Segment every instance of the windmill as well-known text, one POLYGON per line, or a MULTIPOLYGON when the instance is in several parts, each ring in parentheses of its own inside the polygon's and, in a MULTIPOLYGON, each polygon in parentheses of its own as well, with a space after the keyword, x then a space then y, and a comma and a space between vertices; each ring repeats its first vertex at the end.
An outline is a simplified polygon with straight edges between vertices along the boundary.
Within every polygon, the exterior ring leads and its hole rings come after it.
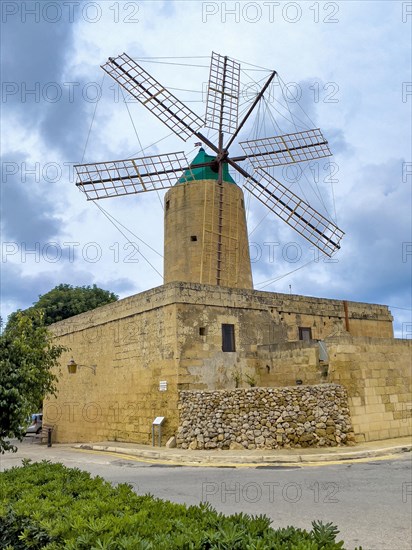
POLYGON ((164 282, 185 281, 253 289, 248 243, 243 193, 229 174, 229 166, 243 176, 245 189, 324 254, 330 257, 340 248, 340 241, 344 234, 339 228, 271 175, 269 168, 319 159, 331 155, 328 143, 319 129, 311 129, 294 133, 238 142, 245 154, 231 157, 229 151, 232 145, 277 73, 273 70, 240 122, 239 119, 240 63, 213 52, 211 58, 205 118, 201 118, 164 87, 134 60, 125 53, 110 59, 102 66, 104 71, 184 141, 194 137, 211 151, 209 155, 202 147, 193 161, 189 162, 183 151, 178 152, 76 166, 77 178, 76 185, 93 201, 112 197, 165 189, 169 189, 165 197, 165 235, 164 282), (205 126, 218 132, 218 141, 214 143, 200 131, 205 126), (252 174, 241 165, 246 161, 253 167, 252 174))

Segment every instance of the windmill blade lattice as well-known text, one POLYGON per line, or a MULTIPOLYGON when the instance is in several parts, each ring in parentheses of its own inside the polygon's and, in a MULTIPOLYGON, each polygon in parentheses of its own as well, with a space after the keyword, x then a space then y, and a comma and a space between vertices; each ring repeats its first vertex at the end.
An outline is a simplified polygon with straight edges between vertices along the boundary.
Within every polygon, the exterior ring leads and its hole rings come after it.
POLYGON ((262 166, 270 167, 308 161, 332 155, 327 142, 319 128, 301 132, 266 138, 241 142, 240 144, 245 153, 245 158, 240 157, 238 160, 242 160, 249 159, 255 168, 262 166))
MULTIPOLYGON (((205 121, 172 94, 129 56, 124 53, 107 61, 101 68, 184 141, 195 135, 216 155, 214 159, 203 163, 190 165, 183 152, 92 164, 76 165, 77 186, 92 200, 169 188, 184 174, 193 174, 190 169, 205 167, 212 173, 218 174, 218 226, 217 280, 219 285, 219 265, 222 255, 222 233, 224 211, 223 182, 224 165, 230 165, 246 179, 245 188, 268 208, 326 255, 330 256, 340 248, 343 231, 270 175, 265 169, 294 163, 310 161, 332 155, 327 141, 319 129, 312 129, 273 137, 244 141, 240 143, 245 155, 236 157, 229 157, 229 148, 262 98, 277 73, 273 70, 239 124, 238 117, 240 78, 240 64, 226 57, 212 52, 206 110, 206 125, 219 131, 218 144, 213 143, 199 131, 205 125, 205 121), (256 178, 238 164, 244 161, 250 161, 255 170, 256 178), (231 135, 224 146, 224 133, 231 135)), ((191 181, 192 177, 188 176, 187 181, 191 181)))
POLYGON ((188 160, 183 152, 149 156, 138 158, 91 164, 76 165, 75 169, 78 177, 76 185, 86 194, 88 200, 92 200, 139 193, 147 191, 166 189, 172 187, 183 172, 188 170, 188 160))
POLYGON ((120 85, 148 109, 170 129, 184 141, 193 136, 205 124, 202 118, 196 114, 165 88, 130 57, 125 52, 116 58, 109 58, 108 62, 102 66, 103 70, 113 78, 120 85))
POLYGON ((245 182, 244 187, 253 195, 285 222, 299 233, 306 239, 329 257, 340 248, 340 242, 344 234, 335 224, 327 219, 261 168, 258 168, 256 172, 265 183, 261 183, 252 177, 245 182))
POLYGON ((212 52, 208 88, 206 112, 206 125, 210 128, 219 130, 219 133, 224 132, 232 135, 236 130, 238 126, 238 113, 240 78, 240 64, 226 57, 212 52))

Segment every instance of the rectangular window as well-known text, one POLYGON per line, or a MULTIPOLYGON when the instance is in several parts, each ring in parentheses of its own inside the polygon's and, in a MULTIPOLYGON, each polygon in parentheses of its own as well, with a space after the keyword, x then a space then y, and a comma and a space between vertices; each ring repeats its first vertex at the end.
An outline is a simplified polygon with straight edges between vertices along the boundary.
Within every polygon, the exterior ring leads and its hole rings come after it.
POLYGON ((234 324, 222 324, 222 352, 235 352, 235 341, 234 324))
POLYGON ((311 328, 303 327, 299 327, 299 340, 308 341, 309 341, 312 339, 312 335, 311 328))
POLYGON ((199 327, 199 335, 202 336, 206 336, 206 327, 199 327))

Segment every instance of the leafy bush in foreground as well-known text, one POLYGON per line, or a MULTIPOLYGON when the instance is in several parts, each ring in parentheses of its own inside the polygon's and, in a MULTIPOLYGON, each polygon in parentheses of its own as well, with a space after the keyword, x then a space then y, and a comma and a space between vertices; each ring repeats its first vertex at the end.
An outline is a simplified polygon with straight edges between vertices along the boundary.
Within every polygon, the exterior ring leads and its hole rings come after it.
POLYGON ((154 498, 149 495, 137 496, 128 485, 124 484, 114 487, 99 477, 92 478, 87 472, 44 461, 13 468, 0 474, 0 548, 10 550, 40 549, 55 550, 59 549, 72 550, 127 550, 208 550, 338 550, 343 548, 343 542, 336 542, 337 529, 330 524, 324 525, 315 521, 311 532, 291 527, 275 530, 270 527, 271 520, 264 516, 251 517, 242 513, 228 516, 218 513, 207 504, 189 507, 154 498))

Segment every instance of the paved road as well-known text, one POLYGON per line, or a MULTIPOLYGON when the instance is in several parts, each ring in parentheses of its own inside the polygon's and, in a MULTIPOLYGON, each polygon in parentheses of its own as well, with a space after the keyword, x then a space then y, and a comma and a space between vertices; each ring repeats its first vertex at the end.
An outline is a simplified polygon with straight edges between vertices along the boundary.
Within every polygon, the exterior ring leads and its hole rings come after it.
POLYGON ((0 470, 20 464, 22 458, 29 457, 35 460, 47 459, 64 463, 68 466, 81 468, 115 483, 129 482, 139 494, 150 493, 161 498, 188 504, 197 504, 201 501, 208 501, 218 510, 228 514, 242 511, 251 514, 265 514, 272 518, 274 527, 292 525, 310 529, 312 519, 319 519, 337 524, 349 550, 361 544, 364 550, 409 550, 412 546, 412 474, 410 452, 396 458, 329 465, 296 467, 291 466, 283 467, 224 468, 184 467, 145 462, 119 455, 72 449, 68 446, 54 446, 50 448, 38 445, 27 437, 16 455, 0 455, 0 470))

